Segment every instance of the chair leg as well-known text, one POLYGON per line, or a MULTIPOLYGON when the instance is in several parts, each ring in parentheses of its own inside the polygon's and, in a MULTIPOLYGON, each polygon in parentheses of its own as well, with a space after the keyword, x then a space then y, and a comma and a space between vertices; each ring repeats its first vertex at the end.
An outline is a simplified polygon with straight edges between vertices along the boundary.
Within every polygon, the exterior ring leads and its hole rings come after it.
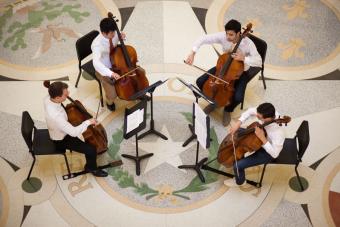
POLYGON ((71 176, 71 171, 70 170, 68 161, 65 153, 63 154, 64 156, 65 161, 67 168, 69 176, 70 174, 71 176))
POLYGON ((262 183, 265 171, 267 164, 264 164, 264 165, 261 176, 259 184, 259 187, 263 186, 262 185, 262 183))
POLYGON ((80 79, 81 73, 82 71, 80 67, 79 66, 79 71, 77 79, 75 86, 77 89, 78 85, 80 79))
POLYGON ((295 170, 297 177, 298 181, 302 191, 304 191, 304 189, 300 178, 299 174, 297 170, 297 168, 299 164, 299 163, 295 165, 295 170))
POLYGON ((27 177, 27 180, 29 180, 31 174, 36 160, 35 155, 32 154, 33 158, 33 162, 30 169, 29 173, 27 177))
POLYGON ((264 89, 266 89, 266 85, 263 71, 265 70, 262 68, 261 73, 261 78, 263 83, 264 89))

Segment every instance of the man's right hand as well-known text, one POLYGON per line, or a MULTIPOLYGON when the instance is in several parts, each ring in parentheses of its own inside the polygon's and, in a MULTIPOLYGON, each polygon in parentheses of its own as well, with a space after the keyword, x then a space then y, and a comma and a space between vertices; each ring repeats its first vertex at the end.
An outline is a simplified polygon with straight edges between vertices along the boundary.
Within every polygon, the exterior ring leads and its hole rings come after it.
POLYGON ((229 130, 230 135, 231 134, 233 134, 240 128, 241 124, 241 121, 238 120, 229 130))
POLYGON ((112 72, 111 77, 112 78, 116 80, 118 80, 120 77, 120 75, 114 72, 112 72))
POLYGON ((194 51, 190 51, 192 52, 190 53, 185 61, 187 64, 192 65, 194 61, 195 53, 194 51))
POLYGON ((91 124, 92 125, 96 125, 98 123, 96 119, 92 118, 90 119, 89 120, 91 124))

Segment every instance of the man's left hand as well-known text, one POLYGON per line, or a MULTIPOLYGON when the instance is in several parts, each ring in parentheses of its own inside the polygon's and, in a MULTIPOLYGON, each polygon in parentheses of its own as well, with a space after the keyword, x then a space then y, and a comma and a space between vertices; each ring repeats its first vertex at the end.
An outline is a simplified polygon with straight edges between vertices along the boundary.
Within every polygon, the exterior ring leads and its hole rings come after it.
POLYGON ((264 130, 262 128, 256 127, 255 129, 255 133, 258 138, 263 142, 264 145, 267 141, 264 130))
POLYGON ((124 41, 126 38, 126 34, 123 32, 121 32, 121 37, 124 41))
POLYGON ((240 61, 244 61, 245 59, 245 55, 240 51, 235 52, 237 53, 232 54, 232 57, 236 60, 240 61))

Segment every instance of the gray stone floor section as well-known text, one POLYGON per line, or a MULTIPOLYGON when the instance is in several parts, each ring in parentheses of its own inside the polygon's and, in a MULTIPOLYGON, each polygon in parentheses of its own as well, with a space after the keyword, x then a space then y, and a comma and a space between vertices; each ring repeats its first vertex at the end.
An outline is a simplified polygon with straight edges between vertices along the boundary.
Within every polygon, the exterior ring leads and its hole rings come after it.
POLYGON ((285 200, 283 200, 275 210, 268 220, 267 220, 260 226, 263 227, 273 227, 271 226, 279 227, 283 227, 287 226, 294 227, 310 227, 312 226, 310 222, 304 212, 300 204, 293 203, 285 200))
MULTIPOLYGON (((267 90, 263 90, 262 81, 258 81, 255 87, 252 88, 254 92, 262 98, 263 102, 271 102, 277 109, 280 113, 288 115, 295 118, 305 115, 328 110, 340 106, 340 81, 315 80, 311 81, 306 80, 302 81, 284 81, 266 80, 267 90)), ((246 104, 246 109, 250 104, 246 104)), ((247 100, 247 95, 244 99, 247 100)))
POLYGON ((0 218, 2 215, 2 211, 3 207, 2 209, 3 205, 3 202, 2 195, 0 192, 0 218))
POLYGON ((127 36, 126 45, 131 45, 136 49, 140 66, 141 65, 146 64, 158 64, 164 62, 164 50, 163 45, 164 41, 163 24, 163 3, 156 1, 145 2, 145 7, 136 7, 132 13, 124 29, 127 36))
MULTIPOLYGON (((21 116, 18 116, 0 112, 0 137, 1 145, 0 156, 4 158, 15 165, 21 168, 21 167, 25 166, 30 165, 33 159, 31 155, 28 151, 28 148, 22 136, 21 131, 21 116)), ((44 128, 46 127, 44 123, 40 122, 34 120, 35 124, 37 128, 44 128)))

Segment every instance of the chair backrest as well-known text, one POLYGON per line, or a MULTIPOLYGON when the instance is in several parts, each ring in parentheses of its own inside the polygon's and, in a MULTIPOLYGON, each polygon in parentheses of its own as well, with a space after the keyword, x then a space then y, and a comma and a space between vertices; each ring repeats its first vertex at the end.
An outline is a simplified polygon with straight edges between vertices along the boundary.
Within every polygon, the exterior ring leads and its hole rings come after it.
POLYGON ((251 34, 249 34, 248 37, 252 40, 256 47, 258 52, 260 55, 262 59, 262 69, 265 61, 267 49, 267 43, 263 40, 251 34))
POLYGON ((309 126, 308 121, 304 120, 299 127, 296 133, 296 137, 298 144, 298 158, 301 160, 309 144, 310 140, 309 130, 309 126))
POLYGON ((94 39, 98 36, 99 32, 95 30, 94 30, 83 36, 76 41, 76 49, 79 62, 85 58, 92 53, 91 46, 92 43, 94 39))
POLYGON ((32 152, 33 140, 33 129, 35 128, 34 123, 31 117, 27 111, 24 111, 22 115, 22 120, 21 129, 22 135, 28 147, 30 152, 32 152))

